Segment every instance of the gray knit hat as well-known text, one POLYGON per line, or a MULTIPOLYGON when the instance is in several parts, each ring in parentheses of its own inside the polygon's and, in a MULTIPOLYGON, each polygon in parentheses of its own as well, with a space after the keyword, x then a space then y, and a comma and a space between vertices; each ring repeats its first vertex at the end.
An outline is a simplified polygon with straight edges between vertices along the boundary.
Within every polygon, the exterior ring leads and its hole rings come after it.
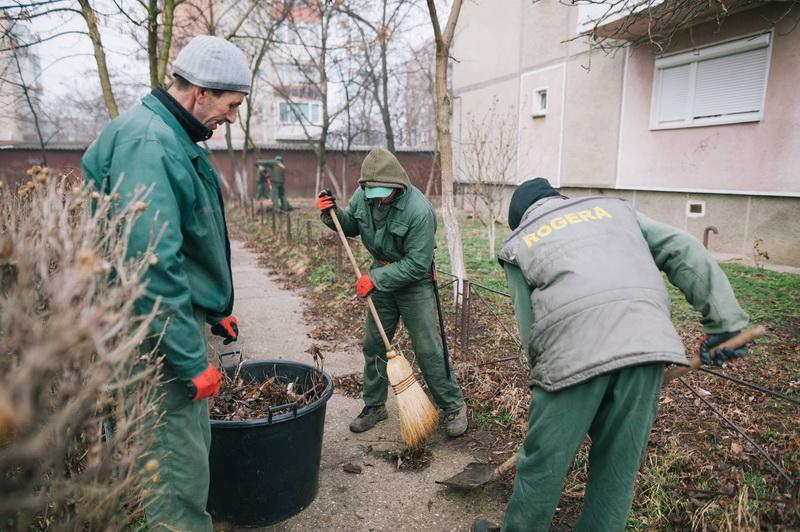
POLYGON ((173 74, 180 76, 194 85, 205 88, 249 93, 251 85, 251 75, 247 58, 237 46, 222 38, 206 35, 200 35, 195 37, 181 50, 173 64, 173 74))

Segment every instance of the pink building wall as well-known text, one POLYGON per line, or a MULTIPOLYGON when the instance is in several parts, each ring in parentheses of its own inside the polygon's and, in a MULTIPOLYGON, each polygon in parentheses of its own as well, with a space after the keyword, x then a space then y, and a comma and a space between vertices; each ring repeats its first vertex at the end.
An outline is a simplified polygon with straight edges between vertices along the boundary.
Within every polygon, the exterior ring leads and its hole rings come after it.
POLYGON ((562 64, 523 74, 520 83, 520 101, 519 114, 520 118, 518 144, 518 179, 523 180, 533 177, 545 177, 556 186, 560 186, 560 170, 564 101, 565 64, 562 64), (534 91, 547 87, 548 108, 545 116, 532 118, 534 91))
MULTIPOLYGON (((772 33, 770 60, 763 118, 758 122, 650 131, 650 117, 654 75, 654 55, 643 47, 632 50, 628 56, 624 79, 625 87, 622 108, 617 188, 664 190, 709 191, 800 196, 800 99, 797 92, 800 87, 800 29, 793 28, 795 17, 787 17, 777 25, 772 33)), ((694 27, 691 42, 687 35, 676 40, 668 52, 690 50, 694 46, 703 46, 770 29, 766 19, 777 20, 780 8, 769 6, 758 10, 751 10, 729 17, 720 28, 713 22, 694 27)))

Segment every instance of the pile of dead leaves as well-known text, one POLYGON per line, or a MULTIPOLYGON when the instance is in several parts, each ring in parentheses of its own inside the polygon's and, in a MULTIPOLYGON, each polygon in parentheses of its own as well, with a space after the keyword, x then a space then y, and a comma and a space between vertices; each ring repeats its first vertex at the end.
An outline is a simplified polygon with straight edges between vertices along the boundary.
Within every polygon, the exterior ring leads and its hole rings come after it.
MULTIPOLYGON (((219 396, 214 399, 210 407, 210 418, 214 420, 222 420, 231 421, 238 420, 261 419, 270 417, 270 409, 278 406, 296 403, 298 409, 312 403, 321 397, 324 387, 316 385, 307 390, 303 390, 297 382, 283 382, 279 377, 273 376, 262 382, 256 381, 246 382, 241 376, 237 376, 235 380, 229 379, 224 379, 219 396)), ((272 412, 272 417, 293 410, 292 405, 272 412)))
POLYGON ((337 376, 333 378, 334 385, 335 389, 344 396, 357 399, 361 397, 363 385, 363 375, 360 373, 351 373, 345 375, 337 376))

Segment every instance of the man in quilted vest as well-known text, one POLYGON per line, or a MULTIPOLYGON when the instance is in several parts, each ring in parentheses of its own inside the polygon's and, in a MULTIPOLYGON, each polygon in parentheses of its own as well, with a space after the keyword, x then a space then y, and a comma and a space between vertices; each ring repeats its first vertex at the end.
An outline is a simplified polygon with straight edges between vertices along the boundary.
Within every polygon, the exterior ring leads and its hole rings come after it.
MULTIPOLYGON (((701 321, 708 335, 702 345, 708 362, 707 350, 733 336, 748 324, 748 317, 739 305, 726 276, 705 249, 690 235, 636 213, 626 201, 608 197, 565 198, 542 177, 524 182, 514 191, 509 210, 509 225, 513 231, 498 254, 511 291, 519 330, 529 357, 532 394, 528 434, 518 454, 517 477, 502 529, 515 531, 548 530, 568 468, 587 433, 590 437, 589 474, 578 530, 623 531, 631 505, 636 474, 642 460, 657 407, 665 364, 688 365, 681 341, 671 321, 670 298, 661 274, 662 270, 702 316, 701 321)), ((746 354, 746 348, 718 352, 718 362, 746 354)), ((491 530, 486 520, 475 520, 473 530, 491 530)))

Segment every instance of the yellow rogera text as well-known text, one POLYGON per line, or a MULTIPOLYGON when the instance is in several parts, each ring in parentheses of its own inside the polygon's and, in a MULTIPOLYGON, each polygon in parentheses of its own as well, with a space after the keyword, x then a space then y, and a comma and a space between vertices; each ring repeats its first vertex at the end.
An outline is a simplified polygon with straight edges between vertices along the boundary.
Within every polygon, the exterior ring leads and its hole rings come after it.
POLYGON ((601 207, 597 206, 590 210, 588 209, 575 212, 570 212, 560 216, 556 217, 541 225, 534 231, 523 236, 523 240, 529 249, 533 244, 550 235, 553 231, 557 231, 565 228, 570 225, 587 222, 613 218, 611 214, 601 207))

